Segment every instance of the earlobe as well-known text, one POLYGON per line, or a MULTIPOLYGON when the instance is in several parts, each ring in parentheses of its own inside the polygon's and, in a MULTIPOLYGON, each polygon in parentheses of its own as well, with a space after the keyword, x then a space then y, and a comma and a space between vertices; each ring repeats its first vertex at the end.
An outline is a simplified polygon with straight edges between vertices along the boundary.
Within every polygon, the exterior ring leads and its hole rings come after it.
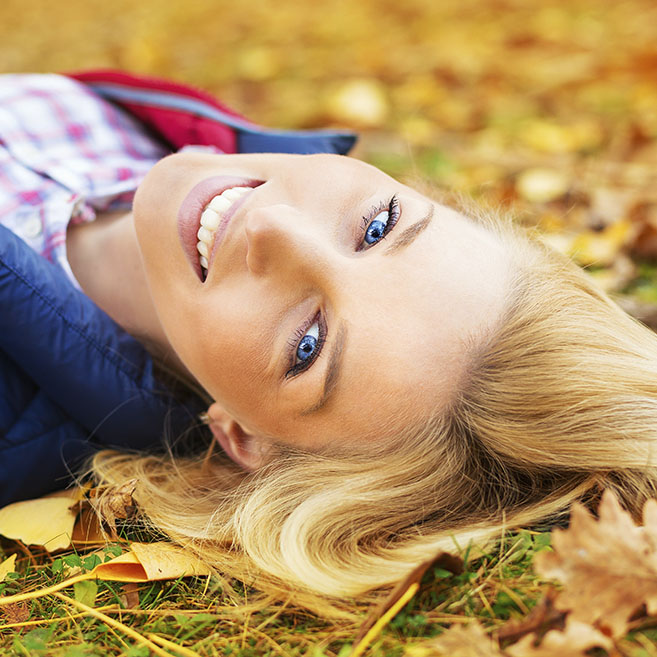
POLYGON ((266 450, 264 442, 260 437, 250 434, 215 401, 208 410, 209 426, 213 435, 224 451, 231 459, 246 470, 252 471, 263 465, 266 450))

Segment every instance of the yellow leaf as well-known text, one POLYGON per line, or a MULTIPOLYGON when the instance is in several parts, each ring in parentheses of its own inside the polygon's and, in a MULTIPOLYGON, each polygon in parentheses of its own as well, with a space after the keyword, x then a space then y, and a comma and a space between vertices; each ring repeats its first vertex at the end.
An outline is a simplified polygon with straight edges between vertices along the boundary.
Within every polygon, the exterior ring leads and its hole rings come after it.
POLYGON ((16 554, 14 554, 9 557, 0 563, 0 582, 4 581, 7 574, 11 572, 14 572, 15 568, 16 554))
POLYGON ((329 101, 329 110, 334 117, 339 120, 364 126, 377 126, 383 124, 388 112, 388 102, 383 86, 376 79, 358 79, 347 82, 338 88, 329 101))
POLYGON ((76 516, 76 511, 70 509, 77 496, 77 490, 69 490, 41 498, 14 503, 0 509, 0 534, 10 539, 19 540, 28 545, 40 545, 51 551, 67 548, 70 544, 76 516))
POLYGON ((535 202, 540 203, 552 201, 564 195, 568 190, 570 186, 570 181, 567 175, 560 171, 544 168, 533 168, 525 171, 519 175, 516 184, 516 188, 520 196, 531 202, 535 202))
POLYGON ((621 220, 610 225, 598 232, 588 231, 579 234, 573 241, 571 247, 571 254, 580 265, 590 265, 607 266, 612 264, 623 247, 633 240, 637 228, 628 220, 621 220))
POLYGON ((521 135, 522 140, 530 147, 536 151, 550 153, 567 153, 594 148, 599 145, 603 137, 603 133, 597 122, 582 120, 572 124, 564 125, 555 122, 538 119, 534 119, 525 123, 521 135))
POLYGON ((280 70, 280 64, 278 60, 278 52, 270 48, 264 47, 253 47, 242 51, 238 60, 238 68, 240 75, 246 79, 258 82, 274 78, 277 76, 280 70))
POLYGON ((211 574, 211 570, 199 560, 179 547, 168 543, 161 542, 150 544, 132 543, 129 551, 106 563, 99 564, 91 571, 77 575, 52 586, 29 592, 8 596, 0 596, 0 607, 53 594, 65 588, 86 580, 100 579, 105 581, 142 582, 171 579, 189 576, 205 576, 211 574))
POLYGON ((139 582, 172 579, 184 576, 201 576, 210 574, 210 570, 200 561, 177 546, 167 543, 160 542, 150 544, 132 543, 129 551, 108 562, 100 564, 93 569, 90 574, 102 580, 107 580, 129 582, 139 582))

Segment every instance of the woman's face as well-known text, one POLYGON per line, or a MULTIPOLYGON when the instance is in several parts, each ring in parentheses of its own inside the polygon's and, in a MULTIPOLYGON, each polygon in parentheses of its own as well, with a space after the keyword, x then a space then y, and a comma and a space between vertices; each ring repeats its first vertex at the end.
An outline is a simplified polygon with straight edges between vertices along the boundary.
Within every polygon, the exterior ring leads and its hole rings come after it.
POLYGON ((403 426, 430 418, 448 401, 467 365, 467 340, 493 326, 504 308, 508 257, 498 238, 461 215, 432 201, 361 161, 336 155, 215 155, 187 153, 169 156, 156 165, 139 188, 134 205, 135 224, 151 293, 166 337, 185 365, 214 399, 222 415, 233 419, 245 434, 307 448, 376 440, 394 436, 403 426), (211 204, 218 212, 204 215, 208 232, 201 234, 209 245, 207 278, 196 248, 201 213, 212 199, 223 195, 211 204), (246 189, 221 194, 234 186, 246 189))

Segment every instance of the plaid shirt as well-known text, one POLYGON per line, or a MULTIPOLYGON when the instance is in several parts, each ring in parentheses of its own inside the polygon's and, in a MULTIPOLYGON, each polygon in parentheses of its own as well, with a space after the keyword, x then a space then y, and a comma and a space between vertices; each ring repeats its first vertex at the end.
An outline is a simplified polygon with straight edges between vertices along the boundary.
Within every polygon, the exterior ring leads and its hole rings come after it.
POLYGON ((102 99, 81 83, 56 74, 8 74, 0 76, 0 222, 19 236, 38 253, 61 266, 74 284, 79 287, 66 258, 66 232, 69 221, 79 223, 94 220, 97 212, 129 209, 137 187, 154 163, 172 151, 147 133, 142 124, 118 107, 102 99))

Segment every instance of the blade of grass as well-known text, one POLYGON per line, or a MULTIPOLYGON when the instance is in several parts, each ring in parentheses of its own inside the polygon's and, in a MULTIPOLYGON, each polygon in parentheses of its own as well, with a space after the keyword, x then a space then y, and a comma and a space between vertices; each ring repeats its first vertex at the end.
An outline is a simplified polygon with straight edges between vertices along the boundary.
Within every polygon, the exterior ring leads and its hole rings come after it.
MULTIPOLYGON (((100 620, 109 626, 120 630, 143 645, 147 646, 150 650, 161 657, 171 657, 170 653, 166 652, 156 644, 131 628, 100 612, 60 593, 57 592, 53 594, 63 601, 75 607, 100 620)), ((196 653, 189 651, 189 657, 201 657, 196 653)))
POLYGON ((362 639, 353 649, 349 657, 360 657, 371 643, 392 619, 413 597, 418 590, 420 586, 419 582, 414 582, 408 589, 397 601, 394 605, 389 608, 373 626, 362 639))

